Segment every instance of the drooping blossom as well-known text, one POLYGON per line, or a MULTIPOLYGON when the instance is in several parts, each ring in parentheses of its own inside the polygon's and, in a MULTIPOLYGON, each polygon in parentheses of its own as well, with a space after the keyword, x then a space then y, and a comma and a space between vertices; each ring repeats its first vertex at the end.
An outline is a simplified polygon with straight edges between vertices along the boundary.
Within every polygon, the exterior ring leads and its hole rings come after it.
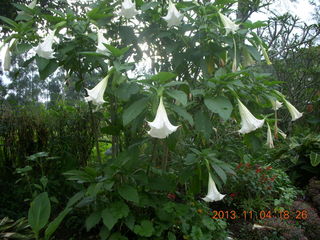
POLYGON ((110 55, 110 51, 108 50, 104 44, 107 44, 108 42, 106 38, 105 38, 101 29, 99 29, 97 33, 97 47, 96 52, 99 53, 109 56, 107 55, 110 55))
POLYGON ((271 129, 268 123, 267 124, 267 128, 268 126, 267 131, 267 144, 269 148, 274 148, 273 138, 272 136, 271 129))
POLYGON ((128 19, 133 17, 137 14, 140 14, 141 12, 140 10, 136 10, 136 8, 135 3, 130 0, 124 0, 121 6, 121 11, 120 9, 119 15, 124 17, 128 19))
POLYGON ((179 26, 181 23, 182 17, 183 19, 183 14, 180 13, 175 6, 171 1, 169 1, 169 5, 167 15, 164 17, 163 18, 166 22, 167 20, 168 27, 177 26, 179 26))
POLYGON ((49 31, 49 34, 44 38, 43 42, 42 42, 36 47, 35 52, 36 52, 38 56, 48 59, 52 59, 54 58, 53 53, 54 55, 54 51, 52 48, 53 42, 54 40, 55 30, 51 31, 49 31))
POLYGON ((37 3, 37 0, 33 0, 30 4, 27 5, 28 8, 33 9, 34 9, 37 3))
POLYGON ((266 61, 267 65, 271 65, 272 63, 270 60, 266 49, 261 45, 261 49, 264 57, 266 61))
POLYGON ((277 100, 271 100, 271 102, 273 110, 275 110, 275 111, 282 107, 283 104, 277 100))
POLYGON ((287 136, 281 129, 277 128, 279 134, 280 134, 285 140, 287 136))
POLYGON ((292 118, 292 121, 294 121, 300 118, 301 116, 302 118, 303 113, 301 113, 289 102, 285 99, 283 99, 286 106, 287 107, 290 114, 292 118))
POLYGON ((155 138, 163 139, 165 138, 172 133, 176 131, 179 126, 175 126, 171 124, 169 120, 164 106, 162 97, 161 96, 160 101, 154 121, 148 123, 151 129, 148 132, 149 135, 155 138))
POLYGON ((207 202, 219 201, 223 199, 225 196, 218 191, 215 183, 211 176, 210 172, 209 174, 208 187, 208 191, 207 195, 203 198, 202 199, 207 202))
POLYGON ((263 126, 264 122, 264 119, 262 120, 255 118, 251 113, 242 103, 239 99, 236 100, 238 100, 240 116, 241 116, 241 128, 239 131, 239 133, 245 134, 256 130, 257 129, 263 126))
POLYGON ((85 98, 85 99, 87 102, 92 101, 92 103, 96 105, 100 105, 104 103, 105 102, 103 98, 105 90, 107 86, 109 75, 102 80, 92 89, 91 90, 87 89, 86 88, 88 96, 86 97, 85 98))
POLYGON ((8 71, 10 70, 11 62, 10 44, 11 43, 7 43, 3 45, 1 51, 1 58, 2 70, 4 71, 8 71))
POLYGON ((234 34, 238 29, 239 31, 239 26, 240 25, 236 24, 226 16, 219 12, 219 15, 226 31, 226 35, 228 35, 231 31, 234 34))

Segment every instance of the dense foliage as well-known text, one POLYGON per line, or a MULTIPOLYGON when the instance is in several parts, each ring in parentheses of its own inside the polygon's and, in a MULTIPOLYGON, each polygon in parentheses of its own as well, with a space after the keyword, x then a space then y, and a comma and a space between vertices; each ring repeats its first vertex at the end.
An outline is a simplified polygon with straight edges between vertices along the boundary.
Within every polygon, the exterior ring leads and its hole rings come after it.
MULTIPOLYGON (((13 222, 6 217, 1 220, 0 224, 22 224, 27 239, 145 239, 186 239, 195 240, 226 239, 230 234, 227 229, 229 218, 216 219, 214 210, 252 211, 256 216, 249 221, 256 221, 261 211, 282 211, 289 208, 302 192, 292 183, 301 179, 302 174, 310 173, 299 186, 304 187, 312 177, 319 177, 320 150, 318 134, 287 137, 278 127, 293 134, 292 127, 304 117, 318 120, 317 110, 300 113, 286 98, 292 94, 279 86, 281 82, 268 72, 271 65, 266 45, 255 31, 266 25, 261 22, 252 22, 246 18, 250 11, 239 3, 238 11, 234 11, 235 1, 181 1, 175 4, 170 1, 103 1, 67 4, 63 0, 58 8, 33 1, 28 5, 14 4, 18 14, 0 17, 6 33, 2 50, 3 73, 15 68, 15 76, 22 79, 22 83, 46 81, 60 77, 78 93, 71 105, 57 97, 59 90, 52 97, 50 105, 46 107, 34 103, 17 108, 17 103, 28 103, 39 99, 32 95, 37 89, 26 95, 31 97, 26 101, 19 93, 3 102, 1 110, 1 141, 3 145, 0 163, 0 172, 8 177, 0 180, 3 191, 16 184, 17 188, 0 199, 1 209, 5 209, 0 217, 9 216, 15 220, 23 216, 28 218, 28 227, 23 218, 13 222), (35 67, 38 72, 35 76, 23 73, 35 67), (16 66, 10 66, 10 55, 16 60, 16 66), (9 200, 15 196, 20 196, 15 203, 9 200), (22 209, 21 213, 14 212, 18 208, 22 209)), ((294 56, 286 62, 278 61, 275 70, 280 71, 287 64, 296 65, 294 56)), ((313 104, 319 100, 318 93, 311 90, 303 91, 302 96, 312 95, 313 104)), ((308 71, 314 84, 318 78, 318 66, 308 71)))

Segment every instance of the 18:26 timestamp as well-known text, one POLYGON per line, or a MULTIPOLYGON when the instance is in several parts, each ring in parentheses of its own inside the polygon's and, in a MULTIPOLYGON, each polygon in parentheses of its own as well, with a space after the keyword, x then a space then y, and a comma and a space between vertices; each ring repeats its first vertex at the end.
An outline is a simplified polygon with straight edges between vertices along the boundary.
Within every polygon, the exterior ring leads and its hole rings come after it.
POLYGON ((218 210, 214 210, 213 209, 211 218, 214 219, 229 219, 233 220, 238 219, 250 220, 255 219, 261 219, 259 220, 270 218, 278 218, 286 220, 288 219, 305 220, 308 218, 308 214, 307 210, 299 210, 293 211, 285 210, 281 211, 273 212, 269 210, 264 211, 264 210, 256 212, 252 211, 246 211, 238 212, 234 210, 218 210))

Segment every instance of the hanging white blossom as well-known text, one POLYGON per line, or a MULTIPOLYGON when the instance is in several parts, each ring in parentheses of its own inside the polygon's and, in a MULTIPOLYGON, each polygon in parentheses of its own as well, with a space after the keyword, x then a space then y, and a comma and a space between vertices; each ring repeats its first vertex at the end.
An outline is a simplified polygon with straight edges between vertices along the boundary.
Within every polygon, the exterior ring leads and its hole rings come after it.
POLYGON ((33 0, 30 4, 27 5, 28 8, 33 9, 34 9, 37 3, 37 0, 33 0))
POLYGON ((101 54, 108 55, 106 56, 110 55, 110 51, 108 50, 104 44, 107 44, 108 42, 106 38, 104 37, 103 32, 100 28, 97 33, 97 47, 96 52, 101 54))
POLYGON ((264 119, 262 120, 255 118, 251 113, 242 103, 239 99, 236 100, 238 100, 240 116, 241 116, 241 128, 239 131, 239 133, 245 134, 256 130, 257 129, 263 126, 264 122, 264 119))
POLYGON ((38 56, 48 59, 50 59, 54 58, 53 53, 54 55, 54 51, 52 48, 53 42, 54 40, 55 30, 51 31, 49 31, 49 34, 44 38, 43 42, 38 45, 35 50, 38 56))
POLYGON ((92 101, 92 103, 96 105, 100 105, 104 103, 105 102, 103 98, 105 90, 107 86, 109 75, 102 80, 92 89, 91 90, 87 89, 86 88, 88 95, 85 99, 87 102, 92 101))
POLYGON ((267 144, 269 148, 274 148, 273 138, 272 136, 271 129, 268 123, 267 124, 267 128, 268 126, 267 131, 267 144))
POLYGON ((203 198, 202 199, 207 202, 219 201, 223 199, 225 196, 218 191, 215 183, 211 176, 210 172, 209 174, 208 187, 208 191, 207 195, 203 198))
POLYGON ((119 15, 124 17, 128 19, 134 17, 136 15, 141 13, 141 11, 136 9, 135 3, 130 0, 124 0, 122 4, 121 9, 119 12, 119 15))
POLYGON ((283 104, 277 100, 271 100, 273 110, 275 110, 275 111, 282 107, 283 104))
POLYGON ((172 133, 176 131, 179 126, 175 126, 171 124, 169 120, 164 106, 162 97, 161 96, 160 101, 154 121, 148 123, 151 129, 148 132, 149 135, 155 138, 163 139, 165 138, 172 133))
POLYGON ((169 5, 167 15, 164 17, 163 18, 166 22, 167 20, 168 27, 177 26, 179 26, 181 23, 182 17, 183 19, 183 14, 180 13, 175 6, 171 1, 169 1, 169 5))
POLYGON ((1 51, 1 58, 2 70, 4 71, 8 71, 10 70, 11 62, 11 60, 10 45, 11 44, 7 43, 3 45, 1 51))
POLYGON ((285 140, 287 136, 281 129, 277 128, 279 134, 280 134, 285 140))
POLYGON ((240 25, 236 24, 226 16, 219 12, 219 15, 226 31, 226 35, 228 35, 231 31, 234 34, 238 29, 239 31, 239 26, 240 25))
POLYGON ((300 118, 301 116, 302 118, 303 113, 300 113, 291 103, 284 99, 284 102, 286 106, 287 107, 290 114, 292 118, 292 121, 294 121, 300 118))

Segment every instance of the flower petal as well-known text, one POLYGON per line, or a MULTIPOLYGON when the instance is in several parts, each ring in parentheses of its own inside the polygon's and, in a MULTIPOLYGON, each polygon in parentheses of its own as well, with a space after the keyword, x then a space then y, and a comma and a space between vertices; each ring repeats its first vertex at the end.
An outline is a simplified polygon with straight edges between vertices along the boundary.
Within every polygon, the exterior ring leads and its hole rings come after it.
POLYGON ((217 190, 216 185, 213 179, 212 178, 210 172, 209 174, 208 187, 208 191, 207 195, 203 198, 202 199, 207 202, 219 201, 223 199, 226 196, 222 194, 217 190))
POLYGON ((161 96, 160 101, 154 121, 148 123, 151 129, 148 132, 149 135, 155 138, 159 138, 161 139, 165 138, 171 134, 172 133, 176 131, 179 126, 175 126, 171 124, 169 120, 164 106, 162 97, 161 96))
POLYGON ((291 103, 284 99, 284 102, 289 111, 292 118, 292 121, 294 121, 302 117, 303 113, 299 112, 291 103))
POLYGON ((255 118, 251 113, 242 103, 239 99, 237 99, 239 104, 239 110, 241 118, 241 128, 239 131, 239 133, 245 134, 256 130, 257 129, 262 127, 264 123, 264 119, 262 120, 255 118))

